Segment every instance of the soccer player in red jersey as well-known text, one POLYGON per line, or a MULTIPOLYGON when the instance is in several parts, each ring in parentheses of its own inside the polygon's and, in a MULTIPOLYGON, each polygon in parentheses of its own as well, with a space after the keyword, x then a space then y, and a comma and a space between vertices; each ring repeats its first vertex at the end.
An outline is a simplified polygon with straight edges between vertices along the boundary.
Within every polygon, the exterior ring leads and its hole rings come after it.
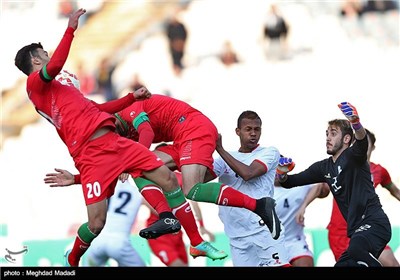
MULTIPOLYGON (((167 165, 173 162, 182 173, 183 180, 182 189, 186 197, 191 200, 212 203, 220 205, 245 208, 259 215, 271 231, 276 233, 272 238, 277 239, 280 235, 279 223, 274 223, 274 202, 265 198, 255 199, 227 185, 217 182, 207 182, 216 177, 213 171, 213 154, 216 149, 218 134, 217 128, 210 119, 201 112, 183 101, 165 95, 153 94, 151 98, 136 102, 116 114, 117 119, 117 131, 122 135, 139 142, 150 149, 151 143, 172 142, 170 145, 157 148, 155 152, 163 161, 167 165)), ((171 208, 179 210, 175 214, 182 223, 185 217, 180 216, 182 211, 179 211, 182 204, 176 197, 178 191, 165 194, 171 208)), ((136 178, 135 182, 139 189, 144 189, 155 184, 143 178, 136 178)), ((196 257, 199 251, 203 251, 202 243, 197 246, 191 246, 191 256, 196 257)))
MULTIPOLYGON (((101 231, 105 224, 107 209, 106 199, 113 194, 119 175, 124 172, 131 174, 133 178, 143 176, 155 182, 166 191, 172 191, 180 186, 173 173, 157 156, 142 145, 120 136, 115 131, 115 118, 112 114, 116 113, 137 100, 148 98, 152 95, 146 88, 142 88, 120 99, 102 104, 98 104, 84 97, 80 91, 72 85, 65 85, 54 79, 62 69, 68 56, 75 32, 78 26, 79 19, 86 11, 80 8, 70 15, 67 28, 51 59, 40 43, 33 43, 22 48, 16 53, 15 64, 22 72, 28 76, 26 89, 30 100, 39 114, 53 124, 60 137, 67 147, 76 167, 80 171, 80 176, 75 178, 75 183, 81 182, 88 215, 88 221, 80 226, 72 250, 66 252, 66 266, 78 266, 80 258, 86 251, 92 241, 101 231)), ((160 189, 148 194, 141 192, 146 199, 159 214, 160 219, 148 228, 141 230, 140 235, 146 238, 155 238, 164 234, 178 232, 182 226, 172 213, 163 193, 160 189)), ((63 182, 53 181, 47 181, 52 186, 59 186, 63 182)))

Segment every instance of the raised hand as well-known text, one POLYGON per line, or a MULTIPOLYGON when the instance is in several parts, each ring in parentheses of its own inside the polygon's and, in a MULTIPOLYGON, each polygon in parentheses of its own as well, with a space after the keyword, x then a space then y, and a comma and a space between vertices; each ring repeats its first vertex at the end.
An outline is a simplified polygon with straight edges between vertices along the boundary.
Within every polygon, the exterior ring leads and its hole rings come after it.
POLYGON ((338 106, 347 119, 349 120, 353 128, 353 129, 357 130, 361 128, 360 119, 357 110, 353 105, 348 102, 341 102, 338 106))
POLYGON ((70 14, 68 24, 68 26, 73 28, 75 31, 78 27, 79 19, 82 15, 86 13, 86 10, 81 8, 70 14))

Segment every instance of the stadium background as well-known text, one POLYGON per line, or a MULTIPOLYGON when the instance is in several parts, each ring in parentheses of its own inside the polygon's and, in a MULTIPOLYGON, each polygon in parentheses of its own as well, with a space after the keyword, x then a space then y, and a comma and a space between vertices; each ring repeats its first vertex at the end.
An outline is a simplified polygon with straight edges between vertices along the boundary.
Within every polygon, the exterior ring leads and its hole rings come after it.
MULTIPOLYGON (((183 99, 201 110, 214 121, 222 134, 225 147, 229 150, 238 148, 238 140, 234 132, 237 116, 245 109, 257 110, 263 120, 262 145, 273 145, 296 161, 296 170, 300 171, 315 161, 325 157, 325 129, 328 120, 343 117, 335 104, 346 100, 356 105, 363 124, 376 133, 377 141, 372 160, 387 167, 395 183, 400 187, 399 148, 398 81, 400 53, 398 40, 399 30, 398 13, 390 26, 382 25, 379 15, 363 25, 369 33, 362 35, 349 33, 349 26, 354 28, 354 22, 343 22, 337 13, 341 1, 280 1, 281 7, 291 26, 290 46, 293 51, 293 58, 280 61, 268 61, 265 56, 261 33, 263 18, 271 1, 254 0, 248 1, 201 0, 187 2, 182 18, 189 30, 189 38, 185 57, 186 69, 181 77, 176 77, 171 73, 166 42, 160 27, 174 5, 182 5, 183 1, 169 1, 163 11, 152 17, 154 9, 162 10, 159 1, 105 1, 102 9, 85 23, 77 35, 67 69, 74 69, 76 61, 82 57, 93 69, 102 53, 122 57, 115 73, 115 82, 123 93, 133 73, 138 72, 152 92, 163 92, 167 90, 175 97, 183 99), (117 49, 112 45, 107 49, 105 40, 112 41, 120 29, 102 29, 103 40, 96 44, 88 43, 92 38, 79 36, 98 24, 119 18, 123 24, 131 18, 117 13, 132 12, 132 18, 147 16, 148 25, 137 27, 118 35, 128 37, 125 44, 117 49), (219 61, 216 56, 225 40, 231 41, 242 62, 227 69, 219 61), (111 12, 110 4, 119 6, 111 12)), ((13 65, 14 54, 21 46, 32 42, 41 41, 47 49, 55 48, 66 25, 65 20, 56 18, 56 1, 25 1, 25 6, 10 6, 11 1, 2 1, 1 18, 1 38, 10 38, 1 45, 2 137, 0 156, 0 198, 0 255, 6 254, 5 249, 17 251, 27 246, 28 252, 12 264, 1 258, 0 266, 13 265, 61 265, 63 251, 73 241, 70 232, 72 226, 86 220, 86 211, 79 186, 51 189, 44 185, 43 176, 55 167, 75 170, 69 155, 51 126, 44 120, 36 119, 36 114, 30 109, 23 86, 24 78, 13 65), (8 136, 15 112, 25 120, 18 135, 8 136), (46 23, 46 30, 41 27, 46 23)), ((327 248, 325 227, 328 222, 332 197, 315 201, 307 209, 306 224, 317 258, 317 266, 332 265, 331 253, 321 248, 327 248)), ((400 260, 399 203, 379 186, 377 191, 394 228, 391 244, 400 260)), ((206 226, 216 232, 218 247, 228 248, 215 205, 201 204, 206 226)), ((145 242, 137 237, 137 229, 141 228, 148 213, 142 209, 133 232, 133 242, 150 265, 160 265, 154 257, 149 257, 145 242)), ((191 260, 191 265, 229 265, 229 258, 225 263, 191 260)))

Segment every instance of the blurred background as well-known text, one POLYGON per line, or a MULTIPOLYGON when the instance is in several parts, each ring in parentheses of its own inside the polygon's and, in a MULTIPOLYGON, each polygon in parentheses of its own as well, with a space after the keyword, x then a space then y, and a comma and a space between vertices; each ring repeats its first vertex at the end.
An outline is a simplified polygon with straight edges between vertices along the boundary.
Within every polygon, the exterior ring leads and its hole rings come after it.
MULTIPOLYGON (((27 97, 25 86, 26 77, 14 66, 15 53, 23 46, 35 42, 41 42, 50 53, 55 49, 63 34, 71 11, 81 7, 88 11, 81 21, 65 68, 78 76, 82 91, 87 97, 101 102, 122 96, 143 84, 152 92, 169 95, 184 100, 202 111, 213 120, 222 134, 225 148, 232 151, 238 148, 239 141, 234 131, 239 114, 245 110, 255 110, 264 121, 260 145, 278 147, 282 154, 292 157, 296 163, 295 172, 301 171, 317 160, 327 157, 325 146, 325 131, 329 120, 343 117, 336 104, 346 100, 356 106, 364 126, 374 132, 378 141, 371 160, 386 167, 396 185, 400 186, 399 151, 399 74, 400 56, 399 33, 399 1, 279 1, 257 0, 188 0, 148 1, 144 0, 116 1, 85 0, 77 1, 12 1, 2 0, 1 5, 1 78, 0 207, 0 254, 5 254, 4 248, 17 251, 26 246, 30 251, 15 263, 19 265, 42 266, 61 265, 63 252, 71 243, 75 235, 76 225, 86 221, 86 209, 79 185, 63 188, 50 189, 43 181, 45 174, 53 171, 55 167, 76 171, 66 148, 50 125, 35 112, 27 97), (286 23, 285 28, 278 28, 272 32, 278 14, 286 23), (185 31, 171 32, 171 23, 178 21, 185 31)), ((315 254, 316 266, 331 266, 334 262, 326 240, 326 226, 330 217, 332 194, 324 199, 316 200, 306 209, 306 228, 315 254)), ((379 185, 377 191, 394 229, 391 245, 400 260, 400 203, 379 185)), ((205 203, 201 205, 206 226, 214 230, 221 248, 229 250, 217 212, 217 206, 205 203)), ((149 265, 162 265, 149 253, 145 242, 137 236, 148 214, 144 208, 140 213, 132 233, 134 243, 149 265)), ((229 258, 223 261, 190 260, 193 266, 230 266, 229 258)), ((12 265, 1 258, 0 265, 12 265)))

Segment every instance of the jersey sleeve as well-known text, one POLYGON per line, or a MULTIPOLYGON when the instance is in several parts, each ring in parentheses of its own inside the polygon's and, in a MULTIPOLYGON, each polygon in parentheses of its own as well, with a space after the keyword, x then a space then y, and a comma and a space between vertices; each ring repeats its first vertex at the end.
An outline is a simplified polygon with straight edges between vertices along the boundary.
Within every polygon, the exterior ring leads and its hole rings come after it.
POLYGON ((81 184, 81 175, 80 174, 76 174, 72 176, 74 176, 74 184, 81 184))
POLYGON ((59 44, 55 50, 48 64, 44 65, 40 72, 41 78, 46 81, 50 81, 54 79, 59 73, 62 69, 67 59, 74 36, 74 31, 75 31, 72 27, 68 27, 65 32, 59 44))
POLYGON ((392 183, 392 180, 390 175, 386 168, 379 166, 380 168, 381 177, 381 181, 380 184, 384 187, 386 188, 387 187, 392 183))
POLYGON ((152 144, 155 137, 155 134, 149 122, 142 122, 138 127, 137 131, 139 135, 139 139, 138 142, 145 146, 145 147, 150 148, 151 144, 152 144))
POLYGON ((321 169, 323 162, 324 161, 320 161, 313 164, 302 172, 288 176, 287 180, 285 182, 281 182, 281 185, 286 188, 290 188, 299 186, 303 186, 309 184, 317 183, 321 182, 325 182, 325 178, 324 177, 323 172, 321 169))
POLYGON ((94 101, 92 101, 100 110, 111 114, 117 113, 121 111, 132 104, 135 100, 134 96, 131 92, 125 96, 121 98, 114 100, 109 101, 101 104, 99 104, 94 101))
POLYGON ((258 161, 264 165, 265 165, 267 169, 266 172, 270 170, 272 170, 276 168, 278 164, 280 156, 280 154, 277 148, 273 147, 270 147, 265 149, 260 158, 256 159, 258 161))
POLYGON ((134 118, 133 122, 133 127, 137 130, 139 135, 139 140, 137 141, 148 148, 150 148, 155 136, 155 134, 152 127, 151 126, 149 118, 146 112, 140 112, 138 116, 134 118))
POLYGON ((354 160, 360 164, 362 164, 367 160, 368 140, 366 135, 363 139, 359 140, 356 139, 356 141, 354 143, 349 149, 354 160))

